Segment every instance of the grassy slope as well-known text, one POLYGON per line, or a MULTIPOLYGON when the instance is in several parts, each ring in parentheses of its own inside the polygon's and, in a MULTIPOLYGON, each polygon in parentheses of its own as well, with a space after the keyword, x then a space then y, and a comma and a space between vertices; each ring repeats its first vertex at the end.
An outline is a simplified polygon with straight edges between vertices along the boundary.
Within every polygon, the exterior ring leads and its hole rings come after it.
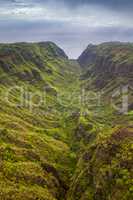
MULTIPOLYGON (((68 107, 70 99, 66 99, 68 93, 76 89, 74 85, 77 80, 75 71, 79 70, 77 66, 76 70, 71 63, 67 59, 63 52, 59 50, 57 46, 51 43, 37 44, 24 44, 4 45, 0 45, 0 66, 1 74, 0 83, 1 96, 0 103, 1 107, 0 116, 0 187, 0 199, 37 199, 50 199, 52 200, 62 198, 61 195, 64 196, 69 184, 69 180, 72 174, 75 163, 75 156, 71 151, 69 144, 69 137, 71 130, 65 120, 66 115, 65 112, 69 113, 68 107), (32 94, 38 93, 41 94, 45 94, 44 98, 45 102, 37 106, 30 107, 26 105, 19 106, 21 99, 20 90, 17 88, 12 89, 9 96, 9 102, 6 101, 6 95, 10 88, 17 85, 32 94), (66 91, 64 95, 64 87, 66 91)), ((31 100, 36 104, 38 100, 37 97, 31 100)))

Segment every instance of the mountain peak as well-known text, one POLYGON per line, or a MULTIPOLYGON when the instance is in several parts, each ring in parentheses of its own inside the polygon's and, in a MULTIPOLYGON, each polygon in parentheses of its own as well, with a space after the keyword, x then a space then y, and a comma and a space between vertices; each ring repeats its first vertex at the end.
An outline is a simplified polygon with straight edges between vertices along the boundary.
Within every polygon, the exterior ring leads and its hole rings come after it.
POLYGON ((63 49, 62 49, 57 45, 53 42, 49 41, 45 41, 47 42, 42 42, 36 43, 42 48, 43 47, 48 49, 48 50, 52 52, 55 57, 59 57, 63 58, 68 59, 68 57, 64 51, 63 49))

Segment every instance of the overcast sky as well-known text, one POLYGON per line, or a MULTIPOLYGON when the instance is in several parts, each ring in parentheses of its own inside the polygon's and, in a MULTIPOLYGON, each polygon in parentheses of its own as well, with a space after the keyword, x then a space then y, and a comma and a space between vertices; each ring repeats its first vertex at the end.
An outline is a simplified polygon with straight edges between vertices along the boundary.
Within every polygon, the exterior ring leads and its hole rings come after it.
POLYGON ((90 43, 99 43, 107 41, 133 41, 133 0, 0 0, 0 42, 6 42, 33 41, 52 41, 56 43, 62 47, 71 58, 78 57, 84 48, 90 43))

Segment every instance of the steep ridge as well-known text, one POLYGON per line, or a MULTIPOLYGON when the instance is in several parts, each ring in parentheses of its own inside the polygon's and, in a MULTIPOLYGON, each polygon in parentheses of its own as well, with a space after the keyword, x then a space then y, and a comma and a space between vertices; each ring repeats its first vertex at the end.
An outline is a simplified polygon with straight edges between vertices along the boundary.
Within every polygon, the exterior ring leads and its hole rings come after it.
MULTIPOLYGON (((109 43, 105 43, 98 45, 89 45, 87 48, 79 58, 78 61, 82 67, 83 71, 84 74, 82 78, 86 80, 86 88, 89 87, 94 90, 99 90, 104 92, 104 96, 108 96, 111 98, 113 95, 118 96, 114 94, 116 89, 116 91, 117 91, 121 89, 125 90, 127 89, 129 93, 129 108, 127 109, 131 109, 132 107, 133 84, 133 53, 133 44, 129 43, 111 42, 109 43), (87 82, 87 78, 88 80, 88 85, 87 82)), ((118 97, 117 104, 119 104, 119 94, 118 97)))
POLYGON ((133 73, 133 45, 120 43, 106 43, 99 45, 89 45, 78 60, 82 68, 81 85, 84 90, 85 97, 84 98, 84 104, 81 106, 83 111, 75 130, 75 141, 79 142, 80 149, 78 152, 78 160, 77 165, 68 194, 68 200, 117 200, 115 199, 129 200, 133 198, 133 187, 132 189, 133 173, 132 169, 133 161, 133 152, 132 148, 133 142, 133 119, 132 104, 133 100, 132 95, 133 73), (121 103, 121 99, 126 99, 125 103, 130 106, 125 110, 120 107, 121 103), (121 94, 120 87, 125 88, 126 84, 131 90, 126 90, 124 94, 121 94), (112 98, 114 93, 116 95, 115 99, 112 98), (110 100, 113 100, 112 105, 110 100))
POLYGON ((129 107, 127 111, 120 109, 121 101, 118 101, 122 95, 117 95, 112 106, 108 101, 112 95, 118 88, 128 84, 132 88, 132 44, 112 43, 106 43, 98 46, 90 45, 78 59, 79 64, 74 60, 69 60, 66 54, 55 44, 51 42, 43 42, 39 43, 30 43, 0 44, 0 200, 18 200, 23 199, 30 200, 34 200, 38 199, 43 200, 100 200, 128 200, 132 199, 132 176, 133 154, 132 150, 133 132, 132 91, 129 91, 129 107), (101 92, 103 96, 99 99, 97 92, 101 92))

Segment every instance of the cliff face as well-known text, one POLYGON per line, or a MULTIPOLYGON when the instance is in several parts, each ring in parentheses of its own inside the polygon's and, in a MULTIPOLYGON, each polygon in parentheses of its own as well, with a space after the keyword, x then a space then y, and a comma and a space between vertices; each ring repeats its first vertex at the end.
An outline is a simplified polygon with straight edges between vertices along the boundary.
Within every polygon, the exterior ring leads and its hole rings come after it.
POLYGON ((78 60, 79 64, 84 68, 88 67, 90 65, 95 63, 96 61, 97 54, 96 47, 95 45, 90 44, 79 57, 78 60))
POLYGON ((104 43, 100 45, 89 45, 87 48, 81 55, 78 59, 78 61, 82 67, 86 69, 87 70, 89 70, 90 67, 90 73, 97 75, 98 74, 103 74, 110 73, 110 75, 115 76, 125 76, 130 77, 133 73, 133 46, 132 44, 114 43, 104 43), (93 67, 90 66, 93 65, 93 67))
MULTIPOLYGON (((111 43, 105 43, 98 45, 89 45, 86 50, 82 53, 78 60, 81 66, 83 74, 82 73, 81 79, 86 83, 85 86, 86 90, 90 90, 104 91, 104 97, 108 97, 110 99, 115 92, 119 90, 127 87, 128 92, 129 96, 129 106, 130 110, 132 107, 132 103, 133 83, 133 44, 127 43, 113 42, 109 42, 111 43)), ((120 98, 120 95, 118 100, 117 98, 117 104, 120 98)))

